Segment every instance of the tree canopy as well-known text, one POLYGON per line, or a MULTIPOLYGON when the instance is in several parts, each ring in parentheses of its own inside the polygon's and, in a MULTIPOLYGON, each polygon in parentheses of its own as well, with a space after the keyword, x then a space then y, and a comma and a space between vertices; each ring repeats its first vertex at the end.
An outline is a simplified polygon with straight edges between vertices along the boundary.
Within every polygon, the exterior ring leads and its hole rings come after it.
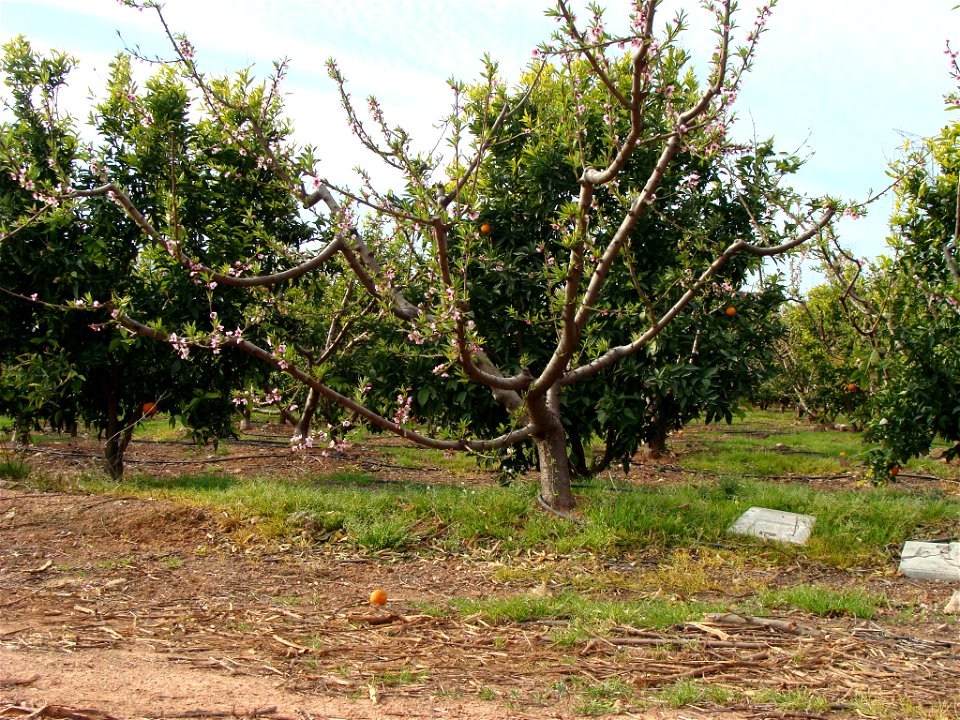
MULTIPOLYGON (((699 412, 727 418, 767 345, 761 330, 777 299, 775 286, 748 289, 747 281, 762 259, 787 252, 822 232, 835 213, 836 202, 803 198, 785 185, 799 161, 776 151, 772 141, 737 143, 728 135, 735 100, 771 10, 765 6, 747 32, 736 30, 734 2, 711 4, 716 41, 701 80, 693 70, 693 55, 679 45, 686 23, 682 13, 656 31, 657 1, 639 3, 624 34, 609 33, 598 7, 582 22, 563 0, 552 11, 559 28, 516 87, 503 83, 491 61, 477 84, 450 83, 455 97, 447 151, 417 151, 408 132, 390 125, 384 109, 371 97, 362 117, 335 62, 328 63, 350 126, 373 157, 403 174, 404 187, 376 188, 368 177, 358 189, 318 175, 315 149, 295 144, 279 90, 287 67, 281 61, 267 80, 205 75, 186 36, 171 33, 154 3, 173 52, 143 92, 133 86, 125 59, 118 59, 97 118, 98 140, 82 147, 70 121, 58 115, 54 86, 36 108, 34 88, 51 80, 27 73, 20 81, 24 112, 3 127, 4 251, 31 237, 37 245, 16 257, 22 267, 35 252, 49 252, 61 263, 69 248, 49 245, 51 230, 61 228, 89 254, 103 241, 120 244, 105 255, 128 264, 102 276, 105 285, 78 276, 72 301, 88 324, 121 328, 126 346, 140 346, 132 336, 164 341, 188 367, 204 347, 217 355, 208 372, 223 373, 226 346, 309 387, 314 396, 380 428, 429 447, 489 453, 532 446, 541 471, 541 503, 561 513, 572 508, 569 445, 576 465, 588 466, 586 446, 596 435, 607 445, 598 462, 627 459, 639 443, 657 438, 699 412)), ((70 305, 19 284, 13 294, 36 309, 70 305)), ((219 391, 241 384, 239 368, 213 382, 219 391)))

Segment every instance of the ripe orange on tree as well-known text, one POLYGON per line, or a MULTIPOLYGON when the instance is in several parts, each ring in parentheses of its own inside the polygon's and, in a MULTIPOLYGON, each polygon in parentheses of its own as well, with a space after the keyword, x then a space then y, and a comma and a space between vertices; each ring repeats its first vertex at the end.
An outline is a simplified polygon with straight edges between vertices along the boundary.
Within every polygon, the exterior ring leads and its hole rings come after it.
POLYGON ((490 223, 483 223, 480 227, 480 231, 482 234, 489 235, 492 230, 490 223))
POLYGON ((147 402, 142 405, 142 412, 145 417, 150 417, 154 415, 157 411, 157 404, 154 402, 147 402))
POLYGON ((728 306, 725 312, 728 317, 732 317, 736 315, 736 308, 733 306, 728 306))
POLYGON ((854 392, 858 389, 856 384, 854 383, 850 383, 847 387, 848 392, 854 392))
POLYGON ((895 477, 900 474, 901 470, 902 469, 898 466, 894 465, 889 470, 890 475, 894 476, 895 477))
POLYGON ((377 588, 371 592, 369 600, 371 604, 381 606, 387 604, 387 593, 381 588, 377 588))

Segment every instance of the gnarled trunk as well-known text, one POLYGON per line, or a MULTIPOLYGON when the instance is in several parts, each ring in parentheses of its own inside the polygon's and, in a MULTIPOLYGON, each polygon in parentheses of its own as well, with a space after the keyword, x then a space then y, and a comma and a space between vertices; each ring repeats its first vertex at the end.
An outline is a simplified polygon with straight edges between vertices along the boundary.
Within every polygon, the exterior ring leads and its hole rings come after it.
POLYGON ((653 433, 648 439, 644 451, 644 458, 651 460, 659 459, 666 453, 668 432, 666 427, 657 422, 653 433))
POLYGON ((541 479, 540 486, 540 500, 551 509, 560 512, 567 512, 573 509, 574 501, 572 493, 570 465, 568 457, 566 436, 560 417, 560 389, 555 386, 544 395, 527 396, 527 409, 531 420, 537 429, 533 434, 539 457, 541 479))
POLYGON ((564 430, 560 427, 553 430, 544 436, 536 439, 536 443, 540 464, 540 496, 542 501, 552 509, 563 512, 567 512, 573 509, 574 503, 571 486, 570 468, 566 447, 566 440, 564 430))
POLYGON ((112 479, 117 480, 122 479, 124 471, 124 453, 132 437, 133 430, 132 426, 109 435, 106 442, 104 454, 105 466, 108 473, 112 479))

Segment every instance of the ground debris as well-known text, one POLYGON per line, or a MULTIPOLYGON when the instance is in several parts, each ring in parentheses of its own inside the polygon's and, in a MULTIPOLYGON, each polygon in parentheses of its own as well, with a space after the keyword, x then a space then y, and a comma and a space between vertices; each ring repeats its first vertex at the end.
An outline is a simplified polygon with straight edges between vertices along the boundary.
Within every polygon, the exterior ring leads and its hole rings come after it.
POLYGON ((72 708, 61 705, 45 705, 38 707, 31 707, 14 704, 0 704, 0 717, 27 718, 31 720, 35 718, 56 718, 66 720, 121 720, 106 712, 98 710, 72 708))

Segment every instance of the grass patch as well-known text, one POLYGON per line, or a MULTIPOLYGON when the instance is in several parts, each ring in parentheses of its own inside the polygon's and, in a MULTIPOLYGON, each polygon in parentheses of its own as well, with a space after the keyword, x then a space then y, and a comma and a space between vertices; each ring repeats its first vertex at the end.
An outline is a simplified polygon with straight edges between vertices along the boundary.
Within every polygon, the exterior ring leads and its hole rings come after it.
POLYGON ((19 480, 26 479, 30 474, 30 469, 21 459, 7 459, 0 460, 0 479, 19 480))
MULTIPOLYGON (((615 500, 599 499, 583 511, 593 528, 585 537, 605 537, 607 547, 686 546, 704 543, 734 543, 726 531, 737 517, 751 506, 815 515, 818 523, 807 547, 777 547, 770 551, 788 558, 796 555, 842 567, 880 564, 888 559, 889 549, 922 531, 941 532, 953 526, 960 511, 960 502, 952 498, 901 492, 892 487, 851 491, 824 491, 801 485, 776 483, 728 476, 716 480, 687 485, 650 488, 640 487, 618 492, 615 500)), ((605 549, 587 546, 592 550, 605 549)))
POLYGON ((635 689, 627 683, 619 679, 614 678, 590 684, 582 691, 580 702, 576 705, 575 712, 587 716, 595 716, 615 713, 626 704, 633 704, 636 696, 635 689))
POLYGON ((826 696, 806 689, 785 690, 765 689, 759 689, 753 697, 753 701, 757 703, 769 703, 775 705, 782 711, 788 711, 812 713, 824 713, 830 711, 832 703, 826 696))
POLYGON ((686 706, 708 702, 718 705, 724 705, 729 703, 737 696, 734 692, 726 688, 695 680, 686 680, 680 680, 669 686, 660 690, 653 696, 655 700, 672 708, 680 708, 686 706))
MULTIPOLYGON (((947 533, 960 515, 960 501, 952 497, 901 492, 892 486, 851 491, 823 491, 805 485, 777 483, 728 476, 708 481, 657 487, 589 485, 579 489, 581 524, 575 525, 537 510, 534 485, 477 488, 419 483, 384 482, 360 472, 339 472, 305 481, 245 478, 222 474, 193 474, 171 479, 134 475, 117 484, 101 476, 85 476, 71 482, 78 490, 170 498, 221 510, 238 526, 271 537, 314 542, 346 540, 369 550, 406 550, 431 547, 447 551, 552 552, 567 555, 593 554, 603 557, 654 547, 681 549, 715 542, 731 548, 760 547, 766 562, 783 563, 805 558, 841 567, 877 566, 888 561, 891 550, 908 538, 947 533), (806 547, 759 545, 752 540, 730 537, 726 529, 751 505, 817 516, 817 523, 806 547)), ((715 572, 701 560, 675 554, 671 564, 657 570, 659 581, 684 596, 712 588, 715 572)))
POLYGON ((813 585, 801 585, 790 588, 758 593, 757 598, 765 607, 780 608, 788 607, 798 609, 823 617, 848 616, 863 619, 873 619, 880 607, 887 603, 883 596, 857 589, 834 590, 829 588, 813 585))
POLYGON ((475 616, 492 625, 531 622, 542 620, 567 620, 571 626, 562 630, 568 638, 566 644, 600 633, 613 626, 626 625, 657 629, 664 629, 679 623, 702 619, 705 613, 722 609, 717 606, 705 603, 674 600, 660 597, 618 601, 603 600, 568 591, 549 596, 542 596, 528 593, 481 599, 458 599, 451 602, 455 610, 467 617, 475 616))
POLYGON ((478 470, 476 458, 468 453, 460 453, 446 454, 441 450, 403 444, 405 445, 376 445, 376 451, 387 457, 389 461, 404 468, 426 468, 437 469, 448 475, 460 475, 475 474, 478 470))

